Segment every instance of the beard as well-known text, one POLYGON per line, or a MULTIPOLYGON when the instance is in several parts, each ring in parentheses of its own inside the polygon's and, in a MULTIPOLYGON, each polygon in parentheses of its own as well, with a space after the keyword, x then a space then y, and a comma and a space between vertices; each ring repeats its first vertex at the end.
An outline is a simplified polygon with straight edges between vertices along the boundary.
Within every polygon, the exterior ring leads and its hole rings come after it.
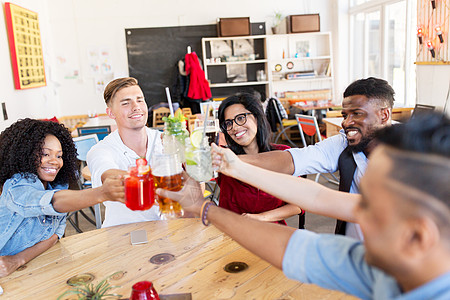
POLYGON ((354 145, 348 145, 348 147, 351 151, 356 153, 358 152, 362 152, 367 148, 368 144, 372 141, 373 137, 371 136, 366 136, 362 138, 358 144, 354 145))

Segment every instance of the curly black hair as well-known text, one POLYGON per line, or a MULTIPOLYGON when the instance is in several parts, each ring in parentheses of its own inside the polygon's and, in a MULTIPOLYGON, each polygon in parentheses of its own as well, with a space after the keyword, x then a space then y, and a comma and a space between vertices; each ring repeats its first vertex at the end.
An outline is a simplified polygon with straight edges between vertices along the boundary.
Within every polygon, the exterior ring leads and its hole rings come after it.
POLYGON ((14 123, 0 134, 0 187, 10 178, 15 174, 19 173, 28 178, 33 178, 32 174, 38 175, 37 171, 41 161, 42 153, 42 148, 44 144, 44 140, 47 135, 53 135, 58 139, 61 144, 63 152, 62 158, 63 160, 63 166, 58 173, 53 183, 58 184, 65 184, 72 180, 76 179, 78 166, 76 149, 70 133, 64 125, 49 121, 44 121, 27 118, 14 123))

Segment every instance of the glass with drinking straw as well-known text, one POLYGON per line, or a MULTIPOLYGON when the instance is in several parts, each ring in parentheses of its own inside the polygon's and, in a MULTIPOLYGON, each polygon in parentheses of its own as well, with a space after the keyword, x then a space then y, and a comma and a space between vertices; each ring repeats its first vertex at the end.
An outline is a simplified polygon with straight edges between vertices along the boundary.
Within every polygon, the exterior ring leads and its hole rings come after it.
POLYGON ((186 120, 182 112, 175 114, 172 107, 172 103, 169 90, 166 86, 166 91, 167 99, 169 104, 170 114, 168 117, 163 117, 164 125, 163 143, 164 153, 176 153, 182 163, 185 161, 184 155, 185 139, 190 135, 186 128, 186 120))
MULTIPOLYGON (((211 180, 213 178, 213 174, 211 158, 211 150, 209 140, 210 136, 207 136, 208 124, 215 124, 213 123, 208 123, 207 116, 206 114, 203 121, 203 125, 201 130, 194 130, 189 138, 186 139, 185 146, 186 172, 193 178, 197 181, 203 182, 211 180)), ((214 136, 212 141, 215 141, 215 126, 210 126, 214 136)), ((208 105, 207 112, 209 109, 209 103, 208 105)))

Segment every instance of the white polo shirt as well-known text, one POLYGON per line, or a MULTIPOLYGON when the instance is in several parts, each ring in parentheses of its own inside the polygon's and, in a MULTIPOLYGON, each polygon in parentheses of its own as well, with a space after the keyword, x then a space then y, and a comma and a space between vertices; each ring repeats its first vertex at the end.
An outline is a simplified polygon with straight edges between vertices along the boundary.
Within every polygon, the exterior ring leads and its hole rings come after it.
MULTIPOLYGON (((90 149, 87 155, 87 163, 91 172, 92 184, 93 189, 102 185, 101 176, 105 171, 112 169, 128 170, 129 166, 135 164, 135 160, 140 157, 136 153, 125 145, 121 139, 117 130, 116 130, 90 149)), ((128 208, 122 203, 114 201, 105 201, 104 204, 106 208, 105 213, 105 219, 101 227, 108 227, 123 224, 147 221, 160 220, 159 215, 159 207, 155 204, 150 210, 144 211, 133 211, 128 208)), ((146 131, 148 136, 148 141, 146 157, 149 162, 150 151, 155 135, 157 135, 154 152, 158 154, 162 153, 163 149, 160 132, 146 127, 146 131)))

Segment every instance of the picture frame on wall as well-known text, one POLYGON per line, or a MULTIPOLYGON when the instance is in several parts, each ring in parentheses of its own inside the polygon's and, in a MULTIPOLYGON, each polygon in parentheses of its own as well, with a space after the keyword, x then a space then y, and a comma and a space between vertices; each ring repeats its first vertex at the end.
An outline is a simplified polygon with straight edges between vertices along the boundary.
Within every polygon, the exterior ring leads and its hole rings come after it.
POLYGON ((43 56, 42 43, 38 15, 37 13, 11 3, 5 2, 5 14, 12 66, 15 89, 26 89, 46 86, 46 79, 43 56))

